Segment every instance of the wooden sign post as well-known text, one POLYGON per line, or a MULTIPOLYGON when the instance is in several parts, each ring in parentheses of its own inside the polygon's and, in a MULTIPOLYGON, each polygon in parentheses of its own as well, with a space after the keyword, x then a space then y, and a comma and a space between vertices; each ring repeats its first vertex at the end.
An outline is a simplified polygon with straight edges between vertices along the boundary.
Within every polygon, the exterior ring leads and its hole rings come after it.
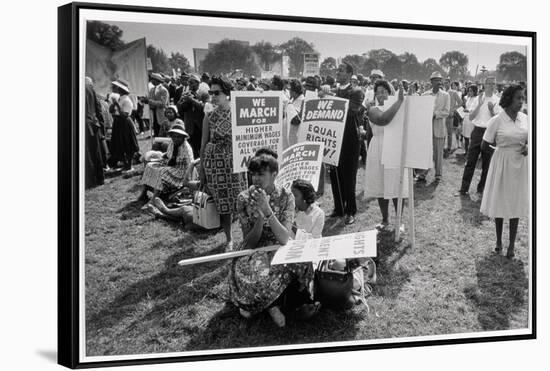
MULTIPOLYGON (((400 238, 400 229, 402 217, 403 193, 404 172, 405 168, 404 166, 407 153, 408 135, 408 116, 409 102, 406 96, 405 98, 404 103, 404 118, 402 134, 401 149, 401 154, 399 170, 400 171, 399 192, 395 230, 395 242, 398 242, 400 238)), ((414 169, 408 168, 407 176, 408 180, 409 202, 408 206, 409 212, 409 227, 411 238, 411 242, 413 249, 415 241, 414 235, 415 231, 414 218, 414 201, 413 170, 414 169)))

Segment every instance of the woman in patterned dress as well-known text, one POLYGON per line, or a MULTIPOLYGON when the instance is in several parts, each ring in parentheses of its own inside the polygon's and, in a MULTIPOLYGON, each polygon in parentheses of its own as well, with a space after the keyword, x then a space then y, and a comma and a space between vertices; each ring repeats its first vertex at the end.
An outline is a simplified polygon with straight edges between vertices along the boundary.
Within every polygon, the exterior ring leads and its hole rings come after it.
MULTIPOLYGON (((247 249, 253 249, 271 245, 284 244, 288 241, 294 217, 295 207, 294 195, 289 191, 274 184, 278 169, 277 161, 272 155, 262 154, 252 158, 249 163, 248 169, 252 176, 253 186, 239 194, 237 204, 237 213, 243 233, 243 242, 238 246, 238 250, 247 249)), ((299 291, 307 290, 308 282, 312 278, 313 272, 309 264, 270 265, 275 252, 260 251, 243 257, 237 258, 232 261, 229 279, 230 294, 232 302, 238 307, 242 316, 248 318, 267 309, 273 320, 279 327, 283 327, 286 321, 279 304, 281 295, 291 283, 296 283, 299 291)))
POLYGON ((205 184, 207 192, 214 198, 217 210, 220 215, 220 222, 224 230, 227 242, 226 251, 231 251, 233 247, 231 228, 231 216, 235 213, 238 194, 247 188, 245 173, 233 173, 232 131, 231 126, 230 92, 233 88, 231 83, 226 77, 212 77, 210 94, 212 98, 212 103, 215 107, 213 111, 203 119, 202 142, 200 153, 201 163, 200 172, 201 184, 205 184))
POLYGON ((514 248, 518 225, 520 217, 525 217, 529 215, 529 167, 527 155, 528 127, 528 118, 521 110, 525 99, 524 90, 520 85, 512 85, 503 92, 499 105, 504 109, 488 122, 488 126, 484 134, 482 144, 482 150, 488 150, 489 144, 495 142, 496 149, 491 159, 481 205, 481 213, 495 219, 496 233, 497 238, 495 252, 500 255, 502 249, 502 234, 504 218, 509 219, 509 244, 506 256, 511 259, 515 256, 514 248))
POLYGON ((154 193, 153 198, 159 195, 180 189, 187 183, 189 175, 188 169, 194 160, 192 149, 187 140, 189 136, 181 125, 176 124, 167 132, 171 139, 167 152, 163 154, 161 162, 154 162, 146 165, 141 181, 144 186, 138 200, 148 200, 147 191, 151 189, 154 193))

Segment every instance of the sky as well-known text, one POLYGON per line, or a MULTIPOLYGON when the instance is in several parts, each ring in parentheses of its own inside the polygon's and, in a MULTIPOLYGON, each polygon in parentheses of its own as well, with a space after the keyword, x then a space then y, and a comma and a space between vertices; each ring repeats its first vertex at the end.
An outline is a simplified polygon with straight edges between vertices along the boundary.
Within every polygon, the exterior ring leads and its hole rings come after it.
POLYGON ((274 44, 282 43, 296 36, 314 44, 315 49, 319 52, 321 61, 328 57, 338 58, 351 54, 363 54, 369 50, 384 48, 390 50, 398 55, 404 52, 411 52, 416 55, 420 63, 429 58, 439 59, 446 51, 458 50, 468 56, 470 73, 474 76, 477 66, 484 66, 490 70, 494 70, 499 62, 499 58, 502 53, 510 51, 517 51, 527 55, 527 50, 525 46, 481 42, 394 37, 371 35, 343 34, 265 29, 261 30, 232 27, 224 27, 124 22, 107 21, 123 30, 123 41, 128 42, 145 37, 147 43, 163 49, 169 56, 171 52, 178 52, 183 53, 193 67, 193 48, 207 48, 208 43, 216 43, 225 38, 247 41, 252 45, 260 41, 268 41, 274 44))

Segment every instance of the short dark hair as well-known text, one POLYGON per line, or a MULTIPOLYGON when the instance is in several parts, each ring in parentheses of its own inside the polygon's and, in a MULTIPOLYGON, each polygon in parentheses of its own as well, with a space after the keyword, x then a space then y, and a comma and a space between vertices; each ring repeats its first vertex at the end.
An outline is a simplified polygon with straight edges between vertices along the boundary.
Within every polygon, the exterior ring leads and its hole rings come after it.
POLYGON ((262 147, 256 151, 254 156, 259 156, 263 154, 271 155, 272 156, 276 159, 278 158, 278 155, 276 151, 268 147, 262 147))
POLYGON ((260 173, 267 170, 271 173, 278 172, 279 168, 278 162, 276 158, 269 154, 264 153, 259 155, 255 156, 249 161, 248 166, 248 171, 251 173, 260 173))
POLYGON ((374 90, 375 94, 379 86, 381 86, 386 89, 389 94, 391 94, 392 90, 387 80, 380 79, 376 81, 374 85, 374 90))
POLYGON ((276 75, 274 75, 271 82, 273 87, 276 88, 273 90, 283 90, 284 86, 284 83, 280 76, 276 75))
POLYGON ((211 80, 210 86, 211 85, 219 85, 221 90, 222 90, 223 94, 229 96, 231 91, 235 89, 231 81, 227 78, 223 76, 213 76, 211 80))
POLYGON ((469 86, 468 86, 467 90, 472 90, 474 94, 474 96, 477 96, 478 92, 478 88, 477 85, 473 84, 469 86))
POLYGON ((512 104, 513 100, 514 97, 517 91, 523 91, 524 89, 521 85, 517 84, 513 84, 504 90, 500 99, 499 104, 502 108, 507 108, 512 104))
POLYGON ((302 179, 297 179, 292 182, 291 188, 294 188, 301 192, 305 202, 309 205, 311 205, 316 199, 316 194, 313 185, 309 181, 302 179))
POLYGON ((304 94, 303 93, 303 87, 300 81, 296 79, 292 79, 290 82, 289 86, 290 90, 298 95, 304 94))

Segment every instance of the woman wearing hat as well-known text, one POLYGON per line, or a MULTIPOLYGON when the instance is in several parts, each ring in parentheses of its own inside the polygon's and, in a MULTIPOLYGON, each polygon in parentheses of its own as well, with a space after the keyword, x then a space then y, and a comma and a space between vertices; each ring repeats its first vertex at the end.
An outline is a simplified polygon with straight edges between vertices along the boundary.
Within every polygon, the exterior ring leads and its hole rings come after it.
POLYGON ((168 131, 171 141, 168 147, 167 152, 163 154, 160 162, 150 163, 146 165, 141 181, 144 186, 138 200, 148 200, 147 191, 151 189, 154 193, 154 197, 182 188, 187 182, 186 176, 188 173, 187 169, 194 160, 192 149, 187 140, 189 136, 185 131, 183 125, 176 124, 168 131))
POLYGON ((229 97, 234 85, 225 77, 212 77, 210 94, 212 98, 212 103, 215 107, 213 111, 203 119, 202 140, 200 150, 201 166, 200 170, 201 183, 206 185, 208 192, 213 198, 216 204, 217 210, 220 215, 220 221, 226 235, 227 243, 226 250, 232 250, 233 246, 231 227, 231 215, 236 212, 237 195, 247 188, 247 181, 244 173, 233 174, 233 155, 232 144, 231 111, 229 97))
POLYGON ((159 137, 166 137, 170 129, 176 124, 182 126, 185 130, 185 126, 182 120, 178 118, 178 110, 175 105, 171 105, 165 108, 164 114, 166 119, 162 122, 159 133, 159 137))
POLYGON ((128 83, 121 79, 112 82, 112 92, 120 96, 117 100, 113 100, 109 110, 113 117, 113 126, 111 138, 111 157, 109 161, 112 167, 116 167, 118 161, 124 162, 124 171, 132 171, 132 160, 135 153, 139 152, 139 147, 136 136, 135 127, 131 117, 134 106, 128 95, 130 92, 128 87, 128 83))

